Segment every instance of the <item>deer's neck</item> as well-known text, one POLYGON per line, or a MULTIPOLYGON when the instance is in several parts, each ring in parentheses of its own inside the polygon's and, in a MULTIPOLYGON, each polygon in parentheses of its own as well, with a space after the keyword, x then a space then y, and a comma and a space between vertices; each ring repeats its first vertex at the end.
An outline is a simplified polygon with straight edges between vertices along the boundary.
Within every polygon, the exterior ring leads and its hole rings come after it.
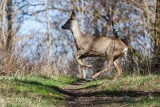
POLYGON ((76 43, 82 39, 83 37, 83 35, 81 31, 80 30, 80 26, 79 28, 78 22, 74 22, 74 26, 73 26, 71 31, 72 31, 74 38, 76 42, 76 43))

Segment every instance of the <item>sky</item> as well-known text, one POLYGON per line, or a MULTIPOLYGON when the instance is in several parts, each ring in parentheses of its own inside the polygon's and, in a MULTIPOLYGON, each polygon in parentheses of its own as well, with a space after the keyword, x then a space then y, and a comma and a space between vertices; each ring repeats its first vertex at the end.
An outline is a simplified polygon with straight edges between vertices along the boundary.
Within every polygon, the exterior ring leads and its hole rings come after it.
MULTIPOLYGON (((51 34, 53 39, 52 50, 52 56, 58 55, 62 53, 66 54, 67 58, 68 57, 74 56, 72 54, 75 50, 74 42, 73 37, 70 31, 65 31, 61 29, 61 27, 70 16, 70 12, 65 12, 54 10, 53 11, 49 11, 50 20, 52 24, 51 27, 51 34), (68 47, 67 46, 69 44, 73 46, 68 47), (65 50, 63 45, 64 46, 66 46, 65 50)), ((40 42, 44 47, 42 51, 46 51, 47 47, 46 49, 47 44, 42 39, 46 40, 47 38, 47 27, 46 14, 47 13, 43 12, 33 16, 25 16, 24 21, 18 33, 17 32, 17 36, 21 37, 25 37, 27 35, 33 35, 34 33, 34 38, 31 38, 33 39, 29 41, 29 46, 25 50, 25 55, 30 55, 30 53, 35 53, 37 49, 37 45, 38 46, 40 42)), ((139 51, 145 56, 146 56, 151 53, 148 51, 152 51, 151 48, 153 44, 151 40, 150 33, 148 32, 148 28, 146 27, 144 32, 143 33, 143 34, 138 32, 140 32, 142 28, 144 23, 140 15, 139 17, 139 12, 133 12, 138 10, 133 9, 134 11, 129 12, 125 11, 130 19, 130 23, 123 21, 118 25, 121 29, 125 29, 127 27, 136 26, 129 29, 132 29, 136 34, 134 40, 129 44, 135 49, 139 51), (137 18, 141 19, 135 21, 136 17, 137 18)), ((89 7, 90 8, 86 8, 86 11, 89 11, 89 14, 85 14, 84 29, 83 33, 89 33, 85 31, 88 26, 88 22, 90 21, 95 17, 93 16, 89 16, 92 15, 92 11, 93 9, 89 7)), ((58 4, 58 2, 54 5, 58 8, 61 8, 69 10, 72 10, 72 5, 67 1, 65 1, 61 3, 63 4, 58 4)), ((32 13, 37 10, 41 10, 45 9, 45 5, 41 5, 37 6, 31 6, 27 9, 29 9, 29 13, 32 13)), ((102 31, 102 23, 107 25, 107 22, 104 23, 104 20, 99 19, 101 20, 98 20, 98 29, 101 34, 102 31)), ((27 1, 32 4, 36 4, 40 2, 43 4, 44 3, 43 1, 45 0, 39 0, 37 1, 33 0, 27 1)), ((82 29, 81 17, 82 17, 81 13, 77 13, 77 16, 79 20, 79 24, 81 29, 82 29)), ((89 31, 90 34, 93 34, 93 22, 91 22, 91 25, 89 31)), ((121 36, 128 36, 121 32, 118 34, 121 36)), ((25 38, 19 45, 23 44, 26 40, 25 38)), ((91 3, 85 3, 86 5, 90 5, 93 3, 91 0, 91 3)), ((121 5, 122 8, 126 6, 121 5)), ((106 12, 102 10, 100 10, 104 13, 106 12)), ((115 28, 118 30, 119 32, 119 28, 115 28)), ((122 15, 122 13, 119 14, 122 15)))

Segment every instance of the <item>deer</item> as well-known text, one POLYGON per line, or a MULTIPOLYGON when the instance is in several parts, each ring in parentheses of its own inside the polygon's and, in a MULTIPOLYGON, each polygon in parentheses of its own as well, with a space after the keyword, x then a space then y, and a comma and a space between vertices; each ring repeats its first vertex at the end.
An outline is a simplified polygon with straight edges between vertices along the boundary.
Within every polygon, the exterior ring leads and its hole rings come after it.
POLYGON ((89 68, 93 66, 82 61, 82 59, 89 57, 106 57, 107 63, 107 65, 100 71, 94 74, 91 79, 95 79, 101 75, 103 73, 109 71, 112 67, 112 65, 114 65, 116 72, 116 74, 112 81, 113 82, 115 82, 120 76, 122 72, 122 69, 120 65, 119 59, 125 55, 127 55, 128 46, 122 40, 118 38, 106 36, 88 36, 84 34, 80 31, 80 28, 78 22, 77 17, 74 11, 73 10, 70 17, 67 21, 61 28, 64 30, 70 30, 74 38, 75 43, 77 48, 77 50, 74 54, 74 56, 78 63, 83 67, 87 67, 89 68))

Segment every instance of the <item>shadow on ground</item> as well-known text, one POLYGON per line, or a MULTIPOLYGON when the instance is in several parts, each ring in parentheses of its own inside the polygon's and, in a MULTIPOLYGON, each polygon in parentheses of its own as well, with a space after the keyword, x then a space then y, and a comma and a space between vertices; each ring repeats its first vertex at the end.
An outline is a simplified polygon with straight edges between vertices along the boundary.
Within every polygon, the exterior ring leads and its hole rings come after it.
POLYGON ((51 89, 63 95, 64 97, 64 102, 67 107, 79 107, 90 106, 94 106, 98 107, 106 105, 113 104, 113 103, 119 105, 119 104, 128 103, 139 103, 143 101, 144 100, 151 101, 149 102, 154 102, 156 97, 160 97, 160 92, 158 91, 151 92, 139 91, 125 91, 121 90, 117 91, 99 91, 93 90, 93 89, 95 88, 90 87, 90 89, 89 88, 85 88, 73 89, 78 86, 84 82, 85 81, 78 81, 77 83, 73 84, 71 84, 69 89, 63 88, 65 89, 60 88, 56 86, 54 86, 46 85, 36 81, 25 81, 19 80, 17 81, 23 83, 27 84, 36 85, 46 87, 51 89), (91 92, 90 90, 91 88, 92 90, 91 92))

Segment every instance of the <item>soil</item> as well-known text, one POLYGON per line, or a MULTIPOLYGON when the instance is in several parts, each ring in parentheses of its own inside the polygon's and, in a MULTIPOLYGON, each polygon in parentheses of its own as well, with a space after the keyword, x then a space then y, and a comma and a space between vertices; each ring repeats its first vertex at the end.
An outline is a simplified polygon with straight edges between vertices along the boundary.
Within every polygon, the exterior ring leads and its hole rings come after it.
POLYGON ((65 106, 68 107, 110 107, 110 105, 115 106, 122 106, 124 103, 127 107, 126 102, 135 102, 139 101, 137 99, 142 97, 143 96, 149 96, 151 97, 155 95, 160 94, 159 92, 153 92, 135 91, 115 91, 113 92, 97 90, 96 87, 85 88, 81 88, 81 85, 86 83, 87 81, 82 80, 74 84, 72 84, 68 86, 63 89, 63 93, 65 100, 65 106))

